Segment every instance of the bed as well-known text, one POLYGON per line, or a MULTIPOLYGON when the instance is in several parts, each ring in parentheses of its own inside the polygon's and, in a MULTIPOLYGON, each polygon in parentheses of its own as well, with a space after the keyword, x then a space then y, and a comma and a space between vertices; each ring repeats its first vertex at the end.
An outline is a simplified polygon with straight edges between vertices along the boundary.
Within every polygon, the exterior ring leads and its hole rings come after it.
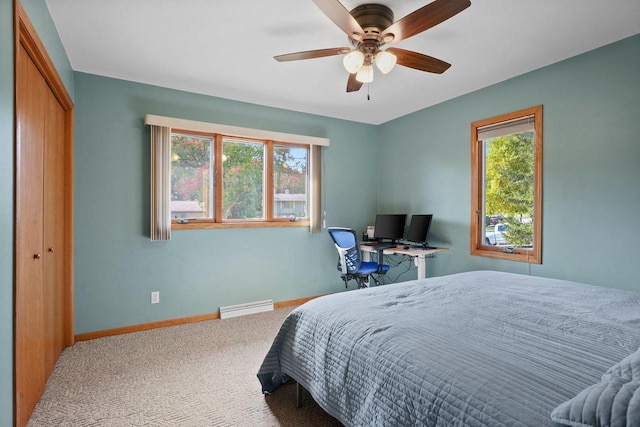
POLYGON ((258 372, 263 393, 272 393, 285 381, 293 379, 305 388, 323 409, 347 426, 578 426, 603 425, 640 427, 640 293, 593 286, 566 281, 491 271, 476 271, 329 295, 312 300, 293 310, 283 323, 258 372))

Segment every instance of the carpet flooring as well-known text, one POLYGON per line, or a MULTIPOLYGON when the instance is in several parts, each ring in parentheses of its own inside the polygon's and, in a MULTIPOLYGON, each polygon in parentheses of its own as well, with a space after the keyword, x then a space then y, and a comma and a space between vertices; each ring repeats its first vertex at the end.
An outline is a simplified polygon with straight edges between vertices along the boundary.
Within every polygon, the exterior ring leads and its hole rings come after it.
POLYGON ((328 426, 342 426, 339 422, 324 412, 307 394, 302 408, 295 408, 295 383, 283 385, 271 395, 263 396, 256 373, 284 318, 295 307, 287 307, 268 312, 221 320, 213 320, 79 342, 63 351, 48 382, 44 393, 32 415, 27 427, 75 426, 328 426))

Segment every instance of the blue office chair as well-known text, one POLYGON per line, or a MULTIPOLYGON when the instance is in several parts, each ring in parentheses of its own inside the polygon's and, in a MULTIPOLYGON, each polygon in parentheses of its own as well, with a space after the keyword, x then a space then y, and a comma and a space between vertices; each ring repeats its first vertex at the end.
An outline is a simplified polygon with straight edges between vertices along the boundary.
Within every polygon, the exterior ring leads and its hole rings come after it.
POLYGON ((369 278, 372 278, 376 285, 380 284, 379 279, 372 274, 380 275, 384 274, 390 269, 389 265, 383 264, 383 248, 378 250, 377 262, 363 262, 361 256, 357 234, 353 229, 338 227, 331 227, 327 229, 334 242, 339 255, 338 260, 337 269, 342 272, 341 278, 345 281, 345 287, 348 287, 348 281, 354 279, 358 282, 358 288, 366 288, 370 286, 369 278))

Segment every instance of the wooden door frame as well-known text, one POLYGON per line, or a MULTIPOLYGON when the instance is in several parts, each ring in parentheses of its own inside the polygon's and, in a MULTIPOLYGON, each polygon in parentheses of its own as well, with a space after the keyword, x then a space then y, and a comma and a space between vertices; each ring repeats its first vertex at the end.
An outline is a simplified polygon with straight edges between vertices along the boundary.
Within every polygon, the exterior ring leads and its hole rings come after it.
MULTIPOLYGON (((65 193, 64 202, 64 238, 65 242, 63 250, 64 266, 64 289, 63 340, 66 347, 74 345, 73 268, 73 228, 74 188, 73 167, 74 163, 73 152, 73 137, 74 105, 54 65, 26 13, 18 0, 14 0, 14 76, 18 76, 18 53, 22 46, 26 51, 64 111, 64 189, 65 193)), ((15 350, 16 346, 15 339, 15 313, 18 309, 15 297, 17 286, 14 276, 14 421, 17 413, 15 371, 16 365, 15 350)), ((14 169, 17 173, 19 160, 17 156, 18 138, 18 118, 16 113, 14 117, 14 142, 16 156, 14 160, 14 169)), ((14 110, 17 104, 15 79, 14 81, 14 110)), ((14 210, 14 231, 17 218, 14 210)), ((14 264, 18 258, 14 255, 14 264)), ((13 182, 15 191, 17 183, 13 182)), ((15 235, 14 237, 14 252, 15 250, 15 235)))

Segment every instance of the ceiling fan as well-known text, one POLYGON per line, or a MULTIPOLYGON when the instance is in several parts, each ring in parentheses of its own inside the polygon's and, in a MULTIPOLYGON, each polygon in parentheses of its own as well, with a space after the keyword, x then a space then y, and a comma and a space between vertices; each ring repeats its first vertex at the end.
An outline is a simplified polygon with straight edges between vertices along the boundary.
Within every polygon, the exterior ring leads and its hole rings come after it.
POLYGON ((390 8, 381 4, 363 4, 349 11, 337 0, 313 0, 323 13, 347 34, 350 43, 353 47, 340 47, 299 52, 280 55, 273 57, 278 61, 292 61, 338 55, 344 55, 343 64, 349 75, 346 92, 358 91, 363 84, 373 81, 373 64, 375 63, 382 73, 387 74, 396 64, 422 71, 440 74, 447 70, 451 64, 436 58, 412 51, 392 47, 382 50, 383 46, 401 41, 424 31, 454 16, 471 5, 470 0, 436 0, 418 9, 394 23, 394 15, 390 8))

